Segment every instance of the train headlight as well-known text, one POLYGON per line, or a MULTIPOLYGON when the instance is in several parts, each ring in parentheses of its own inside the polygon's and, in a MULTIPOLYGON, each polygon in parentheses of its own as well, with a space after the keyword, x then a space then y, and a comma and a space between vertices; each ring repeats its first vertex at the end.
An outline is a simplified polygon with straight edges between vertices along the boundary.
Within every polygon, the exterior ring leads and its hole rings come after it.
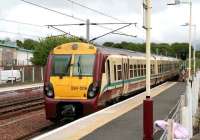
POLYGON ((93 91, 89 91, 88 94, 88 98, 94 98, 95 96, 95 92, 93 91))
POLYGON ((53 91, 52 90, 48 90, 46 94, 48 97, 53 97, 54 95, 53 91))
POLYGON ((48 85, 44 87, 44 92, 47 97, 52 98, 54 97, 54 93, 53 86, 51 83, 49 84, 48 85))
POLYGON ((98 91, 99 90, 95 87, 93 87, 92 83, 89 87, 87 95, 88 99, 92 99, 93 98, 97 95, 98 91))

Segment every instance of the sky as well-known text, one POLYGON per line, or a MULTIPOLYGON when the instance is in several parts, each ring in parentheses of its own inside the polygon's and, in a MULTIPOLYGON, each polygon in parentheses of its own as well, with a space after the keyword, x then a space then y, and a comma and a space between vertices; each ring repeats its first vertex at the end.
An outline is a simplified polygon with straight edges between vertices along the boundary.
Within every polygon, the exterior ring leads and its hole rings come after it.
MULTIPOLYGON (((102 23, 113 22, 120 22, 118 21, 127 22, 136 22, 138 23, 136 27, 132 25, 119 31, 121 33, 125 33, 131 35, 137 35, 137 38, 122 36, 111 34, 101 38, 94 42, 101 43, 108 41, 115 42, 127 41, 134 42, 145 42, 145 30, 142 28, 143 24, 143 8, 142 6, 143 0, 71 0, 73 1, 94 9, 116 18, 120 20, 117 20, 116 20, 91 11, 77 5, 69 0, 25 0, 69 15, 83 19, 83 20, 90 19, 90 22, 102 23)), ((52 35, 58 35, 63 33, 50 28, 44 25, 61 24, 82 23, 84 22, 40 8, 26 3, 20 0, 0 0, 0 38, 3 39, 8 37, 12 39, 12 40, 29 38, 36 39, 47 36, 52 35), (11 20, 34 24, 41 25, 40 27, 36 26, 6 22, 5 20, 11 20), (10 32, 16 33, 12 35, 10 32)), ((152 42, 164 42, 168 43, 179 42, 188 42, 188 27, 181 26, 189 21, 189 4, 184 4, 173 6, 167 6, 167 3, 173 3, 173 0, 153 0, 152 11, 152 27, 151 38, 152 42)), ((192 24, 195 24, 197 26, 196 35, 196 40, 193 30, 193 43, 200 44, 199 38, 200 36, 199 32, 200 24, 199 12, 200 6, 200 0, 192 0, 193 5, 192 14, 192 24)), ((67 26, 65 27, 57 27, 63 30, 77 36, 86 37, 86 26, 67 26)), ((97 37, 111 31, 102 27, 96 26, 92 25, 94 26, 90 26, 90 39, 97 37)), ((109 28, 115 29, 119 28, 125 25, 103 25, 104 27, 109 28)), ((200 48, 199 44, 196 46, 200 48)))

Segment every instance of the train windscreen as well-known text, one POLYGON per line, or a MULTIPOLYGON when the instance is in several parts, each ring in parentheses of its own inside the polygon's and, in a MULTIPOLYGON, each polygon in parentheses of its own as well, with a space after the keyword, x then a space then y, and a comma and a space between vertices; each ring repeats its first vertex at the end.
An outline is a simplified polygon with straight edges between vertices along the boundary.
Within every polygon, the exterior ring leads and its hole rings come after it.
POLYGON ((54 55, 52 61, 52 67, 51 76, 66 76, 70 75, 70 67, 71 59, 72 55, 54 55))
POLYGON ((92 76, 93 72, 93 68, 95 56, 96 55, 86 54, 81 55, 83 54, 79 55, 75 55, 74 58, 73 76, 92 76))

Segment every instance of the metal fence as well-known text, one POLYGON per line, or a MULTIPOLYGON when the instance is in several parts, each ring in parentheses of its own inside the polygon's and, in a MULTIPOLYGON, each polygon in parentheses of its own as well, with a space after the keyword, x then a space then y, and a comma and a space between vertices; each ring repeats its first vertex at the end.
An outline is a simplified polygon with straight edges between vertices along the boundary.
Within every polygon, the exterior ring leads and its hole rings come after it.
POLYGON ((193 77, 193 81, 191 82, 192 83, 188 82, 186 87, 186 91, 184 95, 181 95, 180 99, 177 103, 171 110, 169 114, 165 119, 166 123, 167 121, 167 126, 159 138, 161 140, 173 140, 175 136, 175 134, 174 122, 178 123, 185 129, 182 131, 187 130, 187 133, 184 132, 183 135, 188 138, 185 139, 190 139, 193 135, 193 119, 195 116, 197 112, 199 99, 200 87, 200 72, 197 72, 196 76, 193 77))
MULTIPOLYGON (((173 120, 175 122, 181 123, 181 108, 182 102, 181 98, 180 98, 177 103, 170 111, 168 115, 165 119, 166 121, 171 120, 173 120)), ((167 140, 167 135, 168 135, 167 131, 169 130, 165 129, 162 134, 160 138, 160 140, 167 140)))
POLYGON ((34 83, 38 83, 43 82, 44 72, 44 68, 40 66, 6 66, 8 67, 4 67, 1 71, 0 69, 0 86, 12 85, 34 83))

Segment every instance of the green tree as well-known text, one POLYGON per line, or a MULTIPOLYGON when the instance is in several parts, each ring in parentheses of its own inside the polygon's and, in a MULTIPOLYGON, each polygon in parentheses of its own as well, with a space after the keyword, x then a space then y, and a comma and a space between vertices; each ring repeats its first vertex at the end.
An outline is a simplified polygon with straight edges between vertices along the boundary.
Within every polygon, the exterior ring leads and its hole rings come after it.
POLYGON ((188 58, 189 51, 188 46, 189 46, 188 43, 174 43, 172 44, 171 45, 171 46, 174 51, 175 56, 178 56, 176 57, 184 59, 188 58))
POLYGON ((17 47, 18 46, 21 48, 23 48, 23 42, 20 40, 16 40, 17 47))
POLYGON ((22 46, 24 49, 30 50, 34 50, 38 43, 39 42, 31 39, 25 39, 22 46))
POLYGON ((34 50, 35 48, 38 43, 39 42, 31 39, 25 39, 23 42, 19 40, 16 40, 17 46, 20 46, 18 47, 23 48, 29 50, 34 50))
POLYGON ((102 45, 107 47, 111 47, 115 44, 112 42, 106 42, 102 45))

